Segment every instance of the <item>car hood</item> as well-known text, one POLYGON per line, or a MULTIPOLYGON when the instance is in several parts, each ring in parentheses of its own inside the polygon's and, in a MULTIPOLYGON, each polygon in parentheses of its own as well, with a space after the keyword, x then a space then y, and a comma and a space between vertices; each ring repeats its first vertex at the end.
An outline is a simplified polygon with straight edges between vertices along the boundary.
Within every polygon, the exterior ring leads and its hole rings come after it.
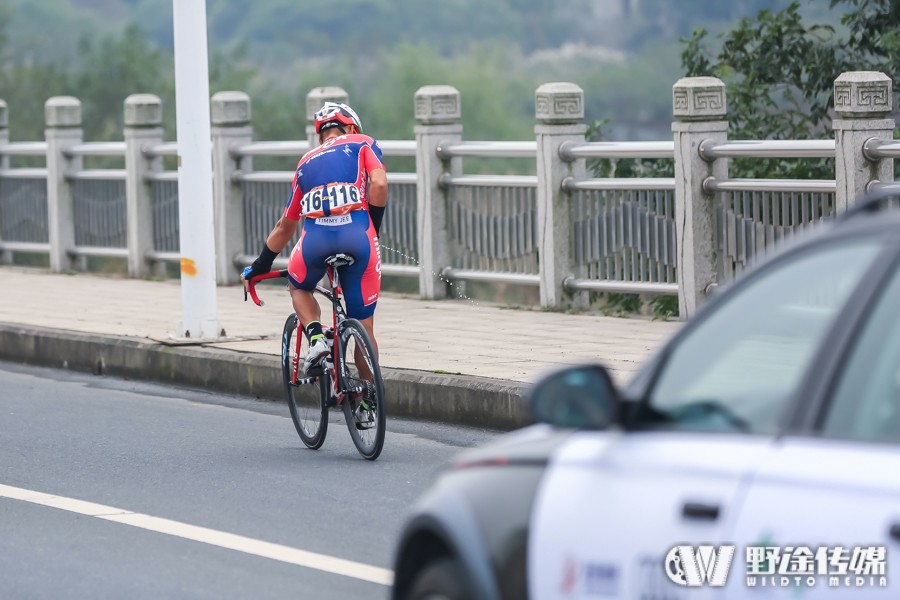
POLYGON ((545 464, 556 449, 573 435, 576 431, 555 428, 549 425, 537 424, 504 434, 481 446, 461 452, 454 461, 454 467, 509 463, 516 464, 545 464))

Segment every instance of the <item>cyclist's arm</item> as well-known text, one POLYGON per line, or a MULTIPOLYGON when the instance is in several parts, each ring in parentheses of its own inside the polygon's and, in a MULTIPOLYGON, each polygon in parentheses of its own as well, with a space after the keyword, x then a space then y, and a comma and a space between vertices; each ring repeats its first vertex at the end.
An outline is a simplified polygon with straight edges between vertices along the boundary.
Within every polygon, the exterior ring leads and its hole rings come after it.
POLYGON ((383 168, 375 169, 369 172, 368 204, 381 207, 386 206, 388 195, 388 186, 386 172, 383 168))
POLYGON ((266 246, 279 254, 293 237, 299 224, 299 220, 283 216, 276 224, 266 241, 266 246))
POLYGON ((368 174, 368 180, 367 201, 370 206, 385 207, 387 202, 387 196, 388 186, 386 172, 382 157, 381 149, 375 141, 371 139, 371 144, 364 145, 361 151, 361 161, 363 166, 368 174))

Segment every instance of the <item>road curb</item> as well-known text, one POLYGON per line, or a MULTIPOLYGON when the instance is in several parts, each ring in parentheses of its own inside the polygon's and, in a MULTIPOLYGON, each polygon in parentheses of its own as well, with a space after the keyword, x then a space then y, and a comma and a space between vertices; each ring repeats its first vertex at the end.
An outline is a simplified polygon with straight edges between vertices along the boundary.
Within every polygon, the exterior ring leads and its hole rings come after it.
MULTIPOLYGON (((278 356, 236 351, 204 346, 168 345, 146 339, 86 333, 0 322, 0 359, 8 361, 181 385, 282 402, 284 397, 280 360, 278 356)), ((525 384, 474 376, 434 373, 410 370, 383 368, 389 416, 395 416, 505 430, 521 427, 531 422, 523 397, 525 384)))

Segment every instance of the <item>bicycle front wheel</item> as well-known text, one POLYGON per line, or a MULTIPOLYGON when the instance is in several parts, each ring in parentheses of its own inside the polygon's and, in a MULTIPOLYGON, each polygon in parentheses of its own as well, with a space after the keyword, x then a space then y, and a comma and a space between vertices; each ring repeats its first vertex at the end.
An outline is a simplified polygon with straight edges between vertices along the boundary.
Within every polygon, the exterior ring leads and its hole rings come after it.
POLYGON ((306 376, 298 371, 303 362, 303 356, 308 349, 308 343, 302 331, 298 330, 298 317, 292 313, 285 322, 282 341, 282 367, 285 392, 292 420, 301 439, 306 446, 312 449, 319 449, 325 441, 328 423, 328 413, 327 402, 329 395, 330 381, 327 368, 317 377, 315 390, 305 385, 297 385, 297 379, 306 376))
POLYGON ((341 387, 345 394, 342 404, 346 422, 353 442, 360 454, 368 460, 376 460, 382 451, 385 435, 386 417, 383 380, 374 347, 363 325, 355 319, 348 319, 342 322, 340 333, 340 341, 345 357, 341 375, 341 387), (360 374, 355 366, 354 359, 358 354, 369 372, 360 374))

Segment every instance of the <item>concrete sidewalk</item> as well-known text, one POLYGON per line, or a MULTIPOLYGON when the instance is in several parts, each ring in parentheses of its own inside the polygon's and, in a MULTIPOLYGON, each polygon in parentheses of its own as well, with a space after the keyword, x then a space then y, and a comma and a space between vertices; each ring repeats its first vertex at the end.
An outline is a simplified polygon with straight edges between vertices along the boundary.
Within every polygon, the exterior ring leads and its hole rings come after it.
MULTIPOLYGON (((217 288, 218 319, 225 335, 220 340, 185 340, 174 337, 181 317, 181 289, 178 281, 152 281, 84 275, 56 275, 34 269, 0 266, 0 359, 95 370, 206 387, 280 399, 280 334, 291 305, 285 285, 259 286, 264 308, 244 301, 240 287, 217 288), (177 374, 178 369, 198 370, 202 373, 177 374), (243 365, 243 372, 228 365, 243 365)), ((429 301, 388 293, 380 299, 375 323, 389 399, 398 408, 389 413, 501 427, 517 426, 526 420, 520 400, 522 387, 549 369, 580 362, 601 362, 610 368, 617 382, 622 383, 679 327, 680 323, 512 309, 481 302, 462 300, 429 301), (469 402, 476 397, 476 403, 458 410, 438 404, 469 402), (496 413, 500 416, 479 418, 481 412, 496 413), (412 393, 418 400, 404 401, 412 393)))

